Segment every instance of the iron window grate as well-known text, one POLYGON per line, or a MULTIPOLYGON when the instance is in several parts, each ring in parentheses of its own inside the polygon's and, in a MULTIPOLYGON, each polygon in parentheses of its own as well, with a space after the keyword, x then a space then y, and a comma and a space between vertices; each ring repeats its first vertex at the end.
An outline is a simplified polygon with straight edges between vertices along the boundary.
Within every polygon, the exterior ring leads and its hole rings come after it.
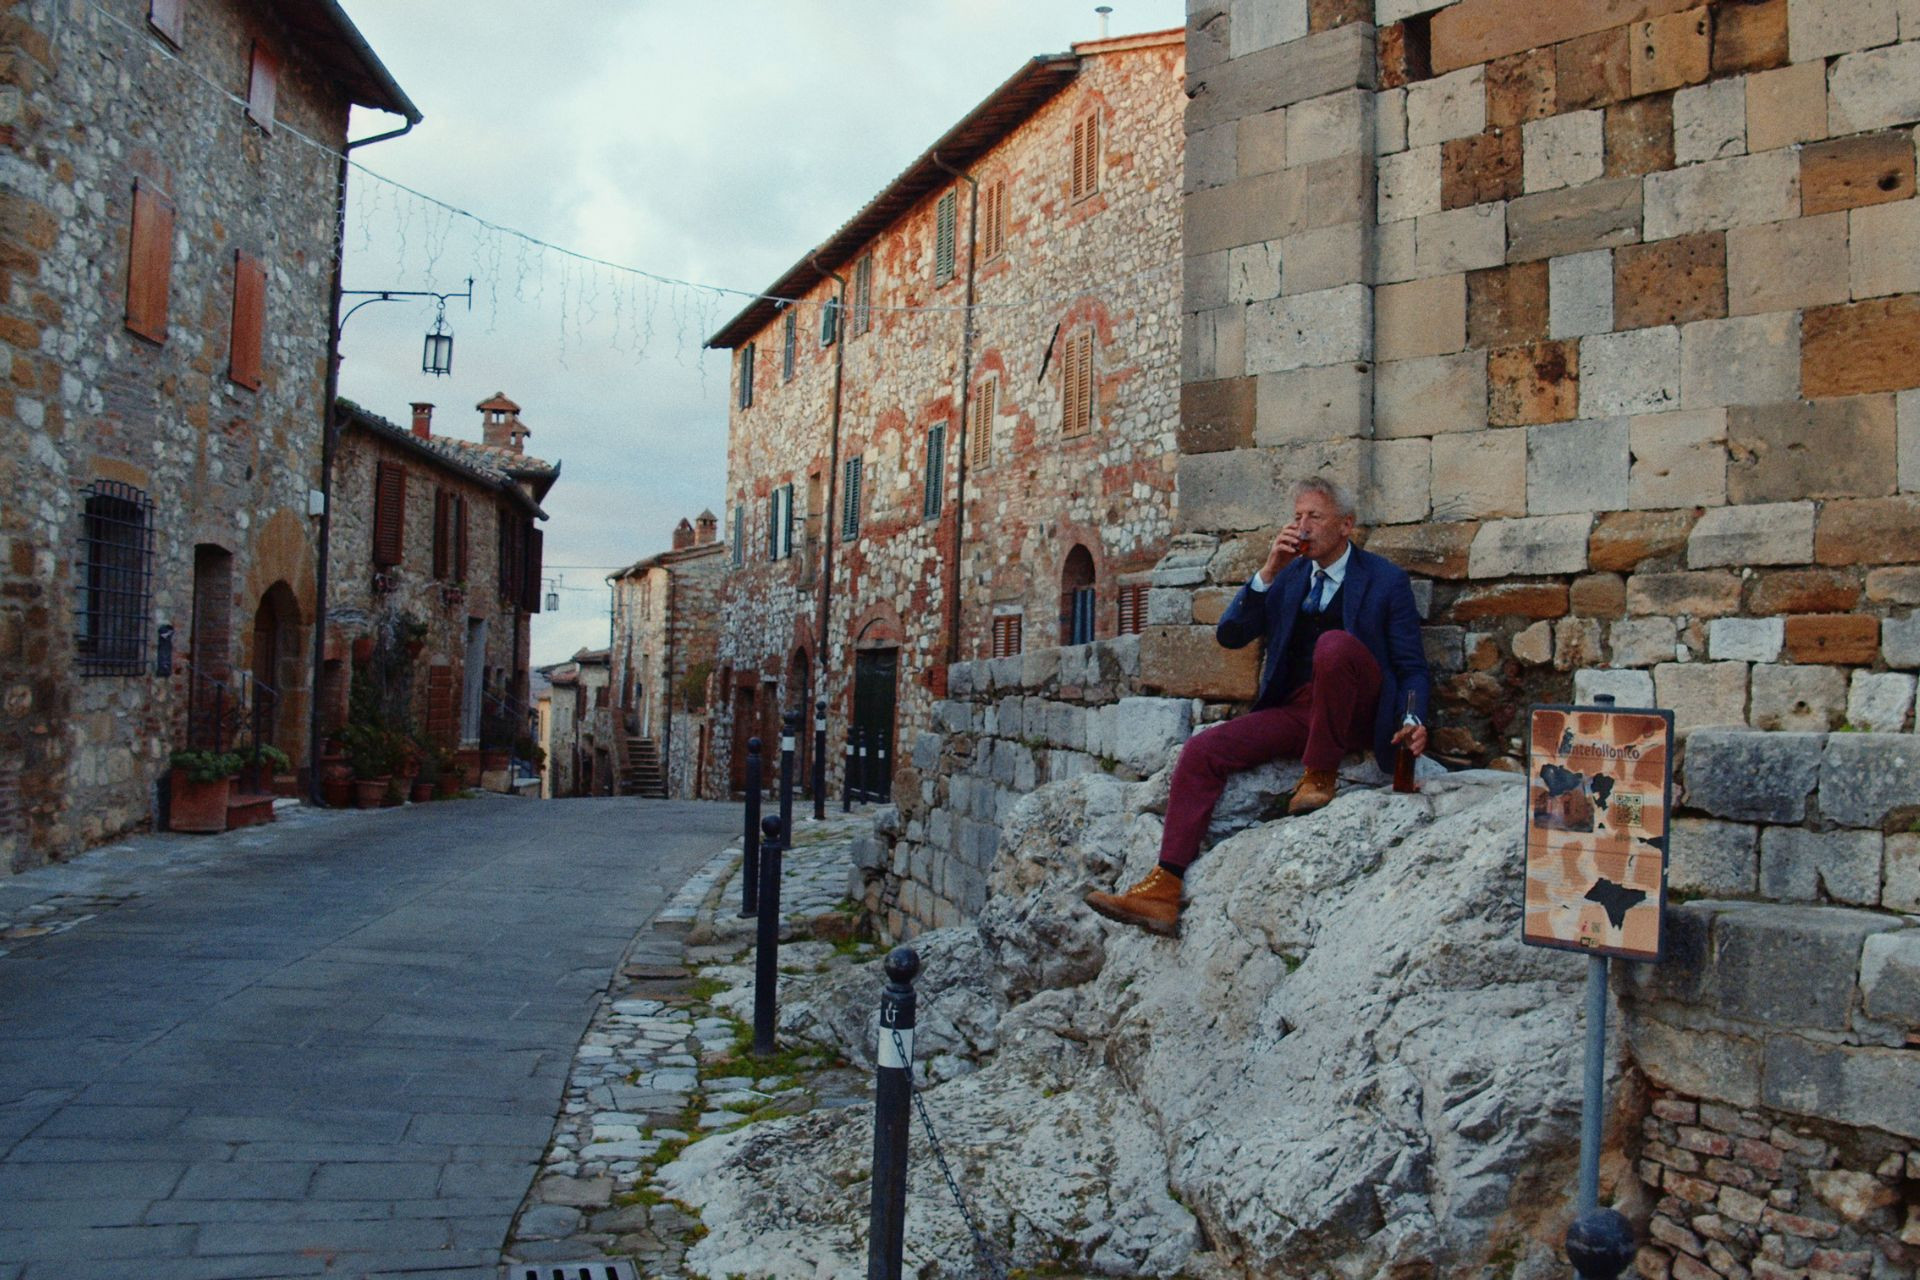
POLYGON ((144 491, 119 482, 97 481, 82 490, 83 514, 75 612, 75 642, 82 674, 141 674, 145 668, 147 635, 152 593, 152 504, 144 491))
POLYGON ((503 1280, 638 1280, 638 1274, 632 1262, 624 1259, 593 1259, 582 1261, 527 1263, 514 1263, 504 1269, 503 1280))

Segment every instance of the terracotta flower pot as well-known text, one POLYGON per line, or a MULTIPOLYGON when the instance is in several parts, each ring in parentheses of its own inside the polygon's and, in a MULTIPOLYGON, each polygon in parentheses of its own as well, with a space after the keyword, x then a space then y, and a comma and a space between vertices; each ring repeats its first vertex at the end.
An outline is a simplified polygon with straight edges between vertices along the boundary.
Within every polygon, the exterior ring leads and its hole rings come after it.
POLYGON ((416 779, 411 786, 410 802, 415 803, 423 803, 432 800, 435 794, 435 785, 430 782, 420 781, 416 779))
POLYGON ((353 783, 355 805, 363 810, 380 807, 391 781, 391 777, 384 776, 375 778, 356 778, 353 783))
POLYGON ((323 776, 321 781, 322 797, 326 806, 330 808, 340 808, 351 807, 355 802, 355 785, 350 773, 343 777, 323 776))
POLYGON ((462 781, 457 773, 450 772, 442 775, 438 783, 438 793, 443 798, 450 798, 456 796, 462 788, 462 781))
POLYGON ((181 769, 174 769, 170 776, 169 829, 178 832, 211 833, 224 832, 227 828, 227 812, 232 780, 224 778, 211 782, 195 782, 181 769))

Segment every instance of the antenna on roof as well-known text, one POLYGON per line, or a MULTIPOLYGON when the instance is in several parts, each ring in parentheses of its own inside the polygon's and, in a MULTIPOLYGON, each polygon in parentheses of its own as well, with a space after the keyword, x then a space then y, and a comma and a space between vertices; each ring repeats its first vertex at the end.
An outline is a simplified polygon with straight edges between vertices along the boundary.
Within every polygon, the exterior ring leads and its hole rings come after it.
POLYGON ((1096 6, 1095 11, 1099 18, 1099 38, 1106 39, 1109 35, 1109 16, 1113 11, 1112 5, 1103 5, 1096 6))

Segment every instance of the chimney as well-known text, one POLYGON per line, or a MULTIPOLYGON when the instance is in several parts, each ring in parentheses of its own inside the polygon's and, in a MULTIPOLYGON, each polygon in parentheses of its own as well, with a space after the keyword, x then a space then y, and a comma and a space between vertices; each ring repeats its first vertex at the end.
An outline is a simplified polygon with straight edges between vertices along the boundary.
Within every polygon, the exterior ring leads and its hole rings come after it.
POLYGON ((1096 7, 1095 11, 1099 19, 1099 38, 1103 40, 1109 38, 1109 16, 1112 12, 1112 6, 1103 4, 1096 7))
POLYGON ((430 439, 433 404, 424 402, 413 402, 411 406, 412 412, 412 434, 423 440, 430 439))
POLYGON ((524 440, 531 432, 518 418, 520 407, 501 392, 496 392, 492 397, 475 406, 483 415, 483 444, 519 454, 523 452, 524 440))
POLYGON ((709 509, 703 511, 696 519, 697 538, 696 545, 707 545, 717 541, 717 517, 709 509))
POLYGON ((695 545, 695 533, 691 524, 684 517, 675 528, 672 541, 672 549, 676 551, 686 549, 695 545))

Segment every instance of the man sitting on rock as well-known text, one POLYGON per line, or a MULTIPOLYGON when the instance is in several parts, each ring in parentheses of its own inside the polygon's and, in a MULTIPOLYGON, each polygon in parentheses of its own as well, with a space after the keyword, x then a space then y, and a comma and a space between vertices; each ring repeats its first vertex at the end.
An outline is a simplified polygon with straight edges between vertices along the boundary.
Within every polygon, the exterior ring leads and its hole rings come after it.
POLYGON ((1300 758, 1306 769, 1288 803, 1289 815, 1319 810, 1334 797, 1341 758, 1370 744, 1381 767, 1391 773, 1396 746, 1405 742, 1417 757, 1427 748, 1425 724, 1401 726, 1409 694, 1419 720, 1425 720, 1431 684, 1408 574, 1387 560, 1351 545, 1356 506, 1344 487, 1317 476, 1294 486, 1294 519, 1274 537, 1267 560, 1221 616, 1215 633, 1220 644, 1235 650, 1264 637, 1266 648, 1258 695, 1250 712, 1194 735, 1183 747, 1171 781, 1158 866, 1124 894, 1089 893, 1085 901, 1102 916, 1170 937, 1177 932, 1183 874, 1197 855, 1216 803, 1231 775, 1286 756, 1300 758))

